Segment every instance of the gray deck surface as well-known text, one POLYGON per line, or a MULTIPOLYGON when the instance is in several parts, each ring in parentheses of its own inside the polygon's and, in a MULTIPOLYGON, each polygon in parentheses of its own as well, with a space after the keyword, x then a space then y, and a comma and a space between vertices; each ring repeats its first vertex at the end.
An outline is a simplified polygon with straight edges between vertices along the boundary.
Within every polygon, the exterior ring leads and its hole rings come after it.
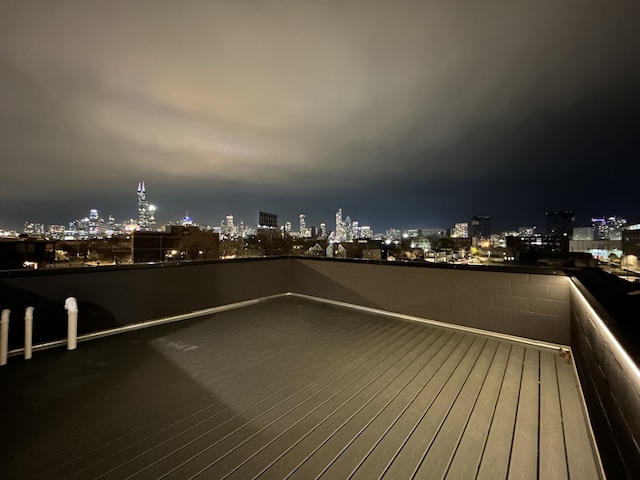
POLYGON ((555 351, 377 315, 285 296, 243 308, 82 343, 74 353, 59 349, 37 352, 29 362, 13 356, 0 371, 0 477, 4 479, 246 478, 448 478, 452 479, 553 478, 593 479, 600 476, 572 365, 555 351))

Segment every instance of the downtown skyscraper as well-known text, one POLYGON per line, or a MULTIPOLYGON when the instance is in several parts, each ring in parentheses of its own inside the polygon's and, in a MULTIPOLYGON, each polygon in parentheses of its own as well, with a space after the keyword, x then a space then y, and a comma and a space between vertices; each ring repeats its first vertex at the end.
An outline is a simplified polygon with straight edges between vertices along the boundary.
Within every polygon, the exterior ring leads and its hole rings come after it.
POLYGON ((138 227, 140 231, 152 230, 155 226, 155 207, 149 203, 146 197, 146 193, 144 181, 140 181, 138 186, 137 193, 138 219, 138 227))

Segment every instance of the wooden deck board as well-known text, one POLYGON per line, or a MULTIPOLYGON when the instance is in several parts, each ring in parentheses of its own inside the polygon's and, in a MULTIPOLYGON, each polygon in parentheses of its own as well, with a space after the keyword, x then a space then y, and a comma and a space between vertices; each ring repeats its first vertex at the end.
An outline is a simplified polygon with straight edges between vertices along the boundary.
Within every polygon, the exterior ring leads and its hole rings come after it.
POLYGON ((539 387, 539 350, 527 347, 522 368, 522 374, 511 454, 508 477, 510 479, 538 479, 538 438, 539 400, 540 396, 539 387))
POLYGON ((443 478, 456 451, 458 445, 492 363, 498 346, 498 342, 488 341, 484 346, 479 358, 471 370, 468 377, 459 394, 455 399, 445 419, 428 449, 415 474, 415 478, 443 478))
POLYGON ((352 478, 370 479, 382 475, 389 467, 403 447, 407 439, 415 429, 427 410, 436 399, 439 393, 443 388, 473 342, 473 338, 463 336, 462 340, 444 361, 433 377, 431 377, 426 387, 421 390, 419 394, 394 422, 391 428, 385 431, 379 441, 358 466, 352 475, 352 478))
MULTIPOLYGON (((405 342, 391 344, 359 369, 345 378, 344 386, 338 384, 339 389, 329 396, 324 395, 311 405, 297 405, 277 419, 276 423, 270 424, 257 432, 239 448, 235 448, 223 457, 211 463, 200 462, 198 473, 202 473, 211 478, 220 478, 229 474, 246 460, 276 441, 281 441, 279 446, 293 445, 302 441, 301 447, 290 451, 286 458, 295 465, 295 454, 302 450, 303 455, 311 451, 318 443, 317 435, 322 436, 323 430, 335 428, 341 420, 341 414, 349 414, 349 408, 355 409, 370 397, 376 395, 376 390, 384 387, 393 377, 395 368, 402 369, 404 363, 420 353, 418 347, 426 339, 428 332, 423 330, 405 342)), ((176 471, 176 478, 185 478, 181 471, 176 471)))
POLYGON ((552 352, 541 352, 540 359, 540 458, 540 477, 551 480, 568 478, 565 447, 556 366, 556 359, 557 355, 552 352))
POLYGON ((414 337, 411 351, 401 355, 399 360, 384 369, 379 368, 376 376, 369 381, 363 378, 358 389, 342 402, 313 413, 316 418, 310 418, 286 432, 260 452, 261 458, 252 458, 253 462, 248 462, 233 472, 235 478, 251 478, 263 472, 268 466, 270 475, 280 476, 278 465, 269 465, 269 459, 278 458, 285 460, 281 465, 283 478, 290 474, 312 456, 318 461, 308 465, 318 465, 330 461, 317 451, 351 419, 365 408, 378 401, 385 401, 386 395, 394 395, 406 385, 405 377, 412 377, 417 366, 416 362, 438 336, 433 330, 426 336, 414 337))
POLYGON ((600 470, 594 451, 595 447, 591 441, 584 412, 584 405, 577 386, 577 380, 570 362, 560 356, 556 356, 556 363, 564 432, 565 432, 565 442, 569 475, 571 479, 594 478, 600 470))
POLYGON ((498 347, 496 354, 468 421, 462 437, 453 454, 453 458, 448 468, 445 478, 451 479, 474 478, 478 470, 491 422, 495 413, 497 401, 504 378, 508 361, 512 346, 507 343, 501 343, 498 347))
POLYGON ((174 478, 391 478, 509 478, 600 478, 600 471, 572 365, 556 351, 328 305, 296 298, 280 298, 202 318, 150 328, 80 344, 74 353, 56 349, 38 353, 27 363, 11 357, 9 365, 0 370, 0 382, 7 387, 0 395, 0 415, 5 437, 0 454, 3 479, 67 478, 71 479, 174 478))
POLYGON ((509 462, 513 440, 513 435, 521 381, 522 377, 522 364, 524 360, 525 347, 521 345, 514 345, 511 350, 504 379, 501 387, 494 415, 486 442, 477 477, 479 479, 486 480, 507 478, 509 462))
MULTIPOLYGON (((425 389, 434 388, 438 381, 435 377, 445 364, 446 360, 455 351, 461 354, 463 347, 458 347, 464 338, 460 333, 447 335, 447 341, 439 349, 433 357, 428 357, 424 367, 418 378, 402 391, 398 397, 376 417, 348 444, 343 445, 339 456, 324 468, 321 474, 321 478, 349 478, 371 454, 376 447, 396 424, 424 391, 425 389)), ((441 374, 442 379, 447 374, 441 374)))
POLYGON ((384 475, 387 478, 404 478, 415 475, 416 471, 424 460, 424 456, 439 432, 447 418, 452 408, 475 367, 477 365, 487 343, 486 339, 476 338, 455 370, 450 376, 446 384, 433 403, 424 413, 420 421, 384 475))

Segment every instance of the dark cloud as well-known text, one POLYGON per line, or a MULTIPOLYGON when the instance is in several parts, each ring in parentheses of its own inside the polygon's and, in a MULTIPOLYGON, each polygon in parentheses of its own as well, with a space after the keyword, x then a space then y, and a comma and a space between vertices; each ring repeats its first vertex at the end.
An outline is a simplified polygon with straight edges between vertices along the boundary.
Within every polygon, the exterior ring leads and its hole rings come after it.
POLYGON ((0 156, 4 167, 0 182, 0 226, 15 225, 27 219, 49 223, 66 221, 95 206, 125 219, 135 214, 135 186, 143 178, 163 220, 173 219, 187 209, 203 223, 217 223, 228 211, 252 224, 258 210, 271 210, 293 220, 303 210, 311 217, 330 222, 337 207, 353 206, 352 216, 381 229, 393 225, 449 225, 477 213, 492 213, 508 226, 532 222, 547 209, 573 208, 587 215, 602 213, 637 215, 640 203, 630 188, 618 184, 638 177, 638 121, 640 66, 640 4, 632 0, 535 2, 501 1, 476 2, 372 1, 351 2, 261 1, 173 2, 160 0, 49 2, 0 0, 0 156))

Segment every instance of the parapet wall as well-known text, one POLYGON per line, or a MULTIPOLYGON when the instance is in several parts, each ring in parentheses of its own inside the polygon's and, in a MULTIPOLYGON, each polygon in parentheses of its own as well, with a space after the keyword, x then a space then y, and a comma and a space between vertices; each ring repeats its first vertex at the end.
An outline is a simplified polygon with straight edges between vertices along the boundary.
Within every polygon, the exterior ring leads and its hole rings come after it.
POLYGON ((292 258, 290 269, 291 281, 290 288, 293 292, 361 305, 409 315, 566 345, 570 343, 570 306, 569 279, 563 274, 516 273, 473 269, 436 268, 425 265, 397 264, 380 264, 292 258))
POLYGON ((65 338, 66 333, 66 313, 63 307, 66 297, 75 296, 79 303, 79 334, 88 333, 286 292, 293 292, 447 322, 561 344, 568 344, 570 311, 568 278, 563 275, 443 268, 420 265, 278 257, 258 259, 130 266, 32 272, 3 272, 0 278, 0 309, 12 309, 12 326, 10 330, 10 348, 20 348, 23 343, 22 320, 26 306, 34 306, 34 344, 65 338))
POLYGON ((64 303, 66 298, 72 296, 77 298, 79 309, 78 334, 89 333, 224 305, 286 292, 288 288, 288 258, 266 258, 230 261, 193 262, 76 269, 2 272, 0 276, 0 309, 10 309, 9 349, 20 348, 24 343, 23 320, 26 306, 34 306, 33 337, 34 344, 42 343, 65 338, 67 325, 64 303))
MULTIPOLYGON (((608 314, 575 277, 571 291, 571 344, 592 424, 598 443, 601 456, 609 478, 624 479, 640 478, 640 378, 637 365, 633 359, 629 347, 624 348, 621 344, 625 336, 611 319, 608 314)), ((629 316, 639 313, 629 311, 629 316)))

